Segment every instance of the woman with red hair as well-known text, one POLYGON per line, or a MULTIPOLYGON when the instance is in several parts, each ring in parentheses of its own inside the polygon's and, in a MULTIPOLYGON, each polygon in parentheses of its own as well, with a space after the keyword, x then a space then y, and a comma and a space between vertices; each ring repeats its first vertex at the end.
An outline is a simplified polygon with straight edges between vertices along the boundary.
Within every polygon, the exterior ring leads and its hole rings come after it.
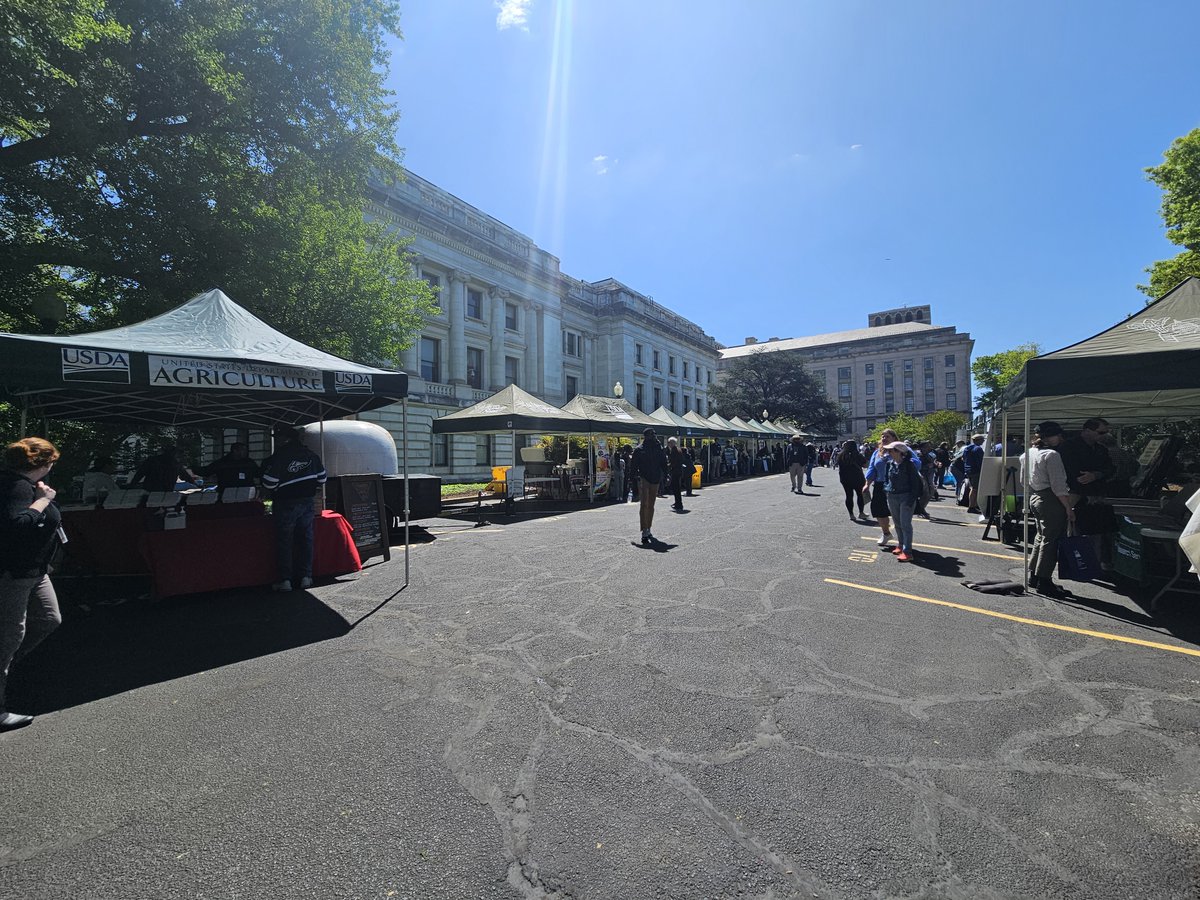
POLYGON ((61 531, 61 517, 54 500, 57 492, 43 481, 59 457, 58 449, 47 440, 31 437, 9 444, 4 453, 5 470, 0 471, 0 732, 31 724, 33 717, 6 711, 5 696, 8 672, 13 662, 26 655, 62 622, 56 595, 47 573, 49 560, 57 546, 61 531))

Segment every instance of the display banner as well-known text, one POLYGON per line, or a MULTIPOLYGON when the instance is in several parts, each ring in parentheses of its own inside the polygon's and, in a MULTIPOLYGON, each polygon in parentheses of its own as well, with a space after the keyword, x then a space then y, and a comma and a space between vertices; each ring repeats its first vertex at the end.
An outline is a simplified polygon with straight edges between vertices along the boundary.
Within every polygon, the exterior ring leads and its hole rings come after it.
POLYGON ((152 387, 174 387, 183 386, 200 389, 262 390, 313 393, 324 393, 324 381, 320 370, 228 360, 149 355, 149 382, 152 387))

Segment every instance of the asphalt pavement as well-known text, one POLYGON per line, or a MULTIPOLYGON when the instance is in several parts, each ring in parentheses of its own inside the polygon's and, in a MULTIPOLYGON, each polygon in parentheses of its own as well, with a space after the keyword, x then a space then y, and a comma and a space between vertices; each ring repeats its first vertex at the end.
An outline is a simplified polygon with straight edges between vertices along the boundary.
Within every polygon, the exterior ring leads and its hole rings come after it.
POLYGON ((252 590, 151 603, 134 584, 64 582, 65 626, 12 673, 10 708, 39 714, 32 727, 1 735, 0 898, 171 898, 925 898, 1195 898, 1200 895, 1200 635, 1194 606, 1170 604, 1159 619, 1111 591, 1087 585, 1070 601, 974 593, 959 582, 1019 575, 1020 558, 949 501, 930 505, 934 521, 916 521, 916 564, 901 563, 875 545, 878 529, 847 517, 833 472, 817 469, 812 496, 795 496, 782 475, 705 487, 676 514, 660 499, 654 529, 662 552, 638 548, 637 507, 628 503, 495 520, 482 528, 441 520, 413 550, 409 587, 401 558, 286 597, 252 590))

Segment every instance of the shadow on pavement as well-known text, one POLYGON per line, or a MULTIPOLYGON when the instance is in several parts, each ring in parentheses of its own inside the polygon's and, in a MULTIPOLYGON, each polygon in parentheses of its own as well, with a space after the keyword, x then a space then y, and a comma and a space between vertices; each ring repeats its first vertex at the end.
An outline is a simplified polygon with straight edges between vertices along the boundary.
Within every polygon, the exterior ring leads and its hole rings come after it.
POLYGON ((963 574, 963 562, 957 557, 944 555, 934 552, 917 548, 915 556, 910 564, 931 571, 936 575, 943 577, 961 578, 963 574))
POLYGON ((140 597, 122 601, 119 589, 106 599, 97 597, 94 586, 73 590, 72 579, 58 585, 63 611, 63 624, 11 672, 8 687, 8 706, 33 715, 83 704, 137 688, 344 635, 351 629, 346 620, 306 591, 275 595, 260 589, 171 598, 156 602, 140 597))

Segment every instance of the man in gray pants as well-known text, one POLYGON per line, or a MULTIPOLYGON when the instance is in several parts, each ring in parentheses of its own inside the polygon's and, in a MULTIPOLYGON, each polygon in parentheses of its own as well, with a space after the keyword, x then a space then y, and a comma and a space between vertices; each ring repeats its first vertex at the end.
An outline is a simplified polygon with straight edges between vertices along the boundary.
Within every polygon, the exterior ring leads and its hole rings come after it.
POLYGON ((1063 442, 1063 430, 1056 422, 1042 422, 1037 429, 1040 440, 1021 457, 1022 484, 1027 477, 1030 494, 1029 507, 1037 521, 1038 533, 1033 545, 1030 561, 1030 587, 1039 594, 1053 598, 1063 597, 1065 593, 1061 587, 1052 582, 1052 573, 1057 563, 1059 540, 1065 535, 1069 523, 1075 516, 1072 499, 1068 492, 1066 472, 1062 459, 1056 449, 1063 442))

